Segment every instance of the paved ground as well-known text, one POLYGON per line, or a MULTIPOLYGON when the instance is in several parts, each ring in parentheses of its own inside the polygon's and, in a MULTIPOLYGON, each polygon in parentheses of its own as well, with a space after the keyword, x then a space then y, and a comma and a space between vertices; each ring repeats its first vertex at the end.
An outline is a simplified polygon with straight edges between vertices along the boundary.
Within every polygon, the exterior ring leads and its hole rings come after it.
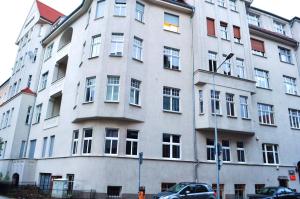
POLYGON ((8 197, 0 196, 0 199, 10 199, 8 197))

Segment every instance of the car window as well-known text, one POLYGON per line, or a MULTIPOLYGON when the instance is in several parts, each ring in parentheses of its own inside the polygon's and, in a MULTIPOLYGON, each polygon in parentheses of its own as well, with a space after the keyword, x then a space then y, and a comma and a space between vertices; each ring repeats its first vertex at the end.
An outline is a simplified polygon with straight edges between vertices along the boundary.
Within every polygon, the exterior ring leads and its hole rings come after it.
POLYGON ((185 191, 190 191, 191 193, 191 188, 192 187, 188 186, 186 187, 181 191, 180 192, 181 195, 183 195, 187 192, 185 191))
POLYGON ((279 188, 281 189, 278 189, 276 193, 278 194, 282 194, 285 193, 285 189, 283 188, 279 188))
POLYGON ((208 192, 207 188, 205 186, 201 185, 197 185, 195 188, 195 193, 199 193, 208 192))

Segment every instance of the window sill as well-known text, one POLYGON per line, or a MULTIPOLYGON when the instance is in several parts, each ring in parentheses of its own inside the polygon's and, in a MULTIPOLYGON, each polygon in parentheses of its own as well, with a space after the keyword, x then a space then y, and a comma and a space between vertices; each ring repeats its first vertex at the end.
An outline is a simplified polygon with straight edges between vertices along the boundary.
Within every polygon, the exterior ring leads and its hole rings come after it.
POLYGON ((230 42, 230 40, 225 38, 221 38, 221 40, 225 41, 230 42))
POLYGON ((177 34, 180 34, 180 32, 178 32, 170 30, 163 28, 164 31, 177 34))
POLYGON ((135 61, 142 63, 143 63, 143 60, 138 59, 133 57, 132 59, 135 61))
POLYGON ((135 18, 135 22, 136 21, 142 24, 146 24, 145 23, 144 21, 141 21, 135 18))
POLYGON ((199 113, 199 116, 204 116, 206 114, 204 113, 199 113))
POLYGON ((163 160, 168 160, 172 161, 173 160, 174 161, 178 161, 182 159, 180 158, 174 158, 162 157, 163 160))
POLYGON ((41 89, 37 92, 41 92, 46 89, 46 87, 41 89))
POLYGON ((227 115, 227 118, 233 119, 237 119, 239 117, 235 116, 231 116, 227 115))
POLYGON ((168 113, 174 114, 178 114, 181 115, 183 113, 174 111, 167 110, 163 110, 163 112, 168 113))
POLYGON ((292 65, 296 65, 293 63, 291 63, 280 60, 281 63, 292 65))
POLYGON ((110 53, 110 55, 108 56, 113 57, 123 57, 123 53, 120 55, 110 53))
POLYGON ((113 17, 118 17, 125 18, 127 16, 125 15, 119 15, 113 14, 113 17))
POLYGON ((141 105, 133 104, 134 103, 129 103, 130 106, 138 108, 142 108, 141 105))
POLYGON ((259 55, 252 53, 252 55, 263 58, 267 59, 267 57, 265 55, 261 56, 263 55, 259 55))
POLYGON ((243 120, 247 121, 251 121, 251 119, 249 118, 240 118, 243 120))
POLYGON ((240 12, 237 10, 230 9, 231 11, 238 14, 240 12))
POLYGON ((217 38, 217 36, 215 35, 211 35, 207 34, 207 36, 214 38, 218 39, 217 38))
POLYGON ((74 111, 77 107, 77 106, 76 104, 73 108, 74 111))
MULTIPOLYGON (((216 114, 216 116, 220 117, 224 117, 223 116, 222 114, 216 114)), ((213 114, 212 112, 212 116, 215 116, 214 112, 213 114)))
POLYGON ((224 9, 227 9, 227 7, 220 5, 217 6, 224 9))
POLYGON ((118 101, 111 101, 105 100, 104 103, 118 104, 120 102, 118 101))
POLYGON ((44 60, 44 63, 48 61, 50 59, 51 59, 52 56, 48 57, 48 58, 44 60))
POLYGON ((244 46, 244 44, 240 42, 233 42, 238 45, 244 46))
POLYGON ((214 5, 214 2, 211 2, 206 0, 205 2, 210 4, 214 5))
POLYGON ((296 94, 286 93, 285 94, 289 96, 300 97, 300 95, 296 94))
POLYGON ((36 122, 31 125, 36 125, 40 123, 41 122, 36 122))
POLYGON ((104 18, 104 16, 102 16, 95 18, 94 21, 96 21, 104 18))
POLYGON ((104 156, 111 157, 117 157, 119 155, 117 154, 108 154, 104 153, 104 156))
POLYGON ((181 69, 176 69, 168 68, 164 67, 164 69, 177 72, 181 72, 181 69))
POLYGON ((256 88, 263 89, 263 90, 274 91, 270 88, 267 88, 256 86, 256 88))
POLYGON ((277 128, 277 125, 273 124, 266 124, 258 123, 262 126, 273 127, 277 128))
POLYGON ((88 60, 96 59, 100 57, 99 56, 95 56, 93 57, 89 57, 88 60))
POLYGON ((95 101, 91 101, 87 102, 83 102, 82 105, 93 104, 94 102, 95 101))
POLYGON ((300 128, 295 128, 291 127, 292 130, 295 130, 300 131, 300 128))

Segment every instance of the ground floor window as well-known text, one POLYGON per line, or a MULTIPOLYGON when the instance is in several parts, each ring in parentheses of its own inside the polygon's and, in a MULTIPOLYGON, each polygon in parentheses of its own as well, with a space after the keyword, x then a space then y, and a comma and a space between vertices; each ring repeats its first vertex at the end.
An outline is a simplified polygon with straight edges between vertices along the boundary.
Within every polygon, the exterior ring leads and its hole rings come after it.
MULTIPOLYGON (((220 199, 224 199, 225 198, 224 193, 224 184, 220 184, 220 199)), ((212 184, 212 187, 215 192, 217 192, 217 184, 212 184)))
POLYGON ((265 186, 265 184, 255 184, 255 193, 258 194, 260 190, 262 190, 265 186))
POLYGON ((69 196, 72 195, 74 183, 74 174, 67 174, 68 186, 67 193, 69 196))
POLYGON ((245 197, 245 184, 236 184, 234 185, 235 191, 235 199, 244 199, 245 197))
POLYGON ((108 198, 115 197, 119 197, 121 196, 121 192, 122 188, 121 186, 108 186, 107 189, 107 196, 108 198))
POLYGON ((51 188, 51 174, 49 173, 40 173, 39 187, 42 191, 47 192, 49 192, 51 188))
POLYGON ((169 183, 171 182, 166 183, 162 182, 164 183, 161 183, 161 192, 167 191, 168 189, 177 184, 175 183, 169 183))

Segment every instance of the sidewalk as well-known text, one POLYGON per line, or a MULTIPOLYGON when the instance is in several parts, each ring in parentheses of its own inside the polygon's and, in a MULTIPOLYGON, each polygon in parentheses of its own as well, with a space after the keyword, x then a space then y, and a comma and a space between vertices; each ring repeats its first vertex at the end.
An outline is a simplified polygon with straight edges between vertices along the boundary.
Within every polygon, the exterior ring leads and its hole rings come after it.
POLYGON ((0 196, 0 199, 9 199, 9 198, 4 196, 0 196))

